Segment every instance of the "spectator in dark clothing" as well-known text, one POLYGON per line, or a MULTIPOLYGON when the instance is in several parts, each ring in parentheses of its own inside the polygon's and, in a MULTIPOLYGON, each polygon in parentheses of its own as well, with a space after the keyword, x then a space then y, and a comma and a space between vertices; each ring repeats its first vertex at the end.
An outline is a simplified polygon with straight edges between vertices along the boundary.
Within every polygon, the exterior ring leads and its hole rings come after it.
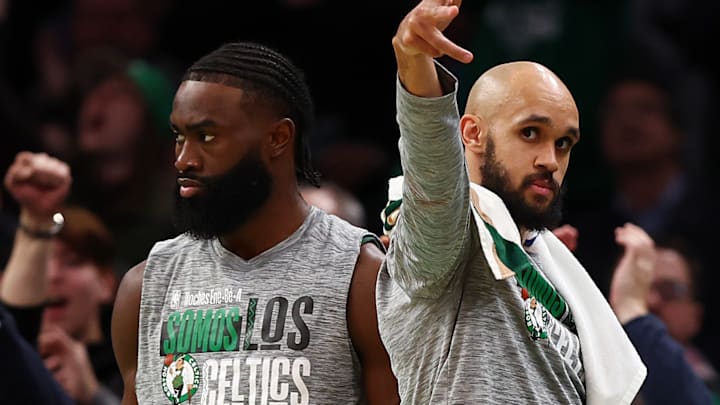
MULTIPOLYGON (((609 296, 609 303, 647 368, 648 373, 639 395, 644 405, 672 405, 676 404, 693 405, 711 404, 711 393, 686 358, 681 344, 672 337, 661 320, 649 312, 653 294, 653 283, 658 273, 658 252, 651 237, 641 227, 627 223, 620 227, 616 228, 613 240, 623 252, 613 274, 609 296)), ((553 233, 573 251, 578 247, 578 230, 568 224, 555 229, 553 233)))
POLYGON ((720 404, 720 376, 703 352, 698 348, 693 340, 698 333, 703 323, 704 309, 697 296, 697 281, 702 274, 702 269, 691 250, 680 241, 662 242, 657 248, 657 264, 648 299, 649 309, 660 318, 667 327, 669 333, 682 347, 686 359, 694 371, 706 384, 713 394, 715 402, 720 404))
MULTIPOLYGON (((677 236, 684 239, 696 250, 704 267, 714 263, 712 253, 717 243, 717 229, 720 225, 719 217, 715 212, 717 206, 708 183, 700 176, 691 174, 683 157, 684 134, 678 124, 671 101, 661 85, 649 79, 634 76, 618 82, 609 91, 604 107, 601 128, 601 145, 605 159, 614 177, 615 189, 609 198, 585 202, 581 205, 569 205, 566 217, 567 221, 577 227, 581 236, 576 254, 603 292, 607 295, 613 268, 623 251, 613 241, 614 229, 629 221, 643 228, 655 241, 677 236)), ((712 361, 718 362, 720 353, 711 338, 719 333, 720 317, 709 313, 699 338, 712 361)), ((713 289, 717 275, 707 273, 702 285, 713 289)))
POLYGON ((626 332, 637 349, 648 370, 647 378, 641 390, 641 395, 646 405, 665 404, 669 405, 682 404, 690 405, 695 404, 712 404, 711 394, 686 361, 682 346, 672 339, 662 321, 653 315, 644 315, 629 321, 623 325, 626 332))
POLYGON ((10 405, 33 404, 56 405, 69 405, 74 403, 65 393, 50 373, 45 367, 42 359, 38 354, 21 335, 11 314, 6 310, 5 306, 0 303, 0 357, 6 365, 0 373, 0 395, 3 404, 10 405))
POLYGON ((632 224, 626 224, 616 229, 614 241, 623 249, 623 254, 616 267, 611 282, 609 298, 610 304, 648 369, 648 374, 639 394, 646 405, 675 404, 711 404, 710 392, 686 360, 682 346, 672 338, 662 321, 650 314, 649 300, 653 282, 658 269, 658 252, 651 237, 641 228, 632 224))

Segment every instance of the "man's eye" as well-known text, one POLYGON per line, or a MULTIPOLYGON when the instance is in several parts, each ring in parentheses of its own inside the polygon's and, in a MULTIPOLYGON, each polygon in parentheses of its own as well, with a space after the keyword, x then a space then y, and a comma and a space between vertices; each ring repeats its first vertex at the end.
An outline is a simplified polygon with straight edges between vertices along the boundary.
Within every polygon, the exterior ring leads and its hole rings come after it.
POLYGON ((175 142, 177 143, 181 143, 185 141, 185 136, 179 133, 175 133, 175 142))
POLYGON ((533 127, 528 127, 530 128, 526 128, 522 129, 522 135, 525 139, 532 140, 537 138, 538 136, 538 131, 537 129, 533 127))
POLYGON ((563 150, 567 150, 571 148, 572 147, 572 143, 569 138, 562 138, 556 141, 556 147, 559 149, 563 150))
POLYGON ((201 136, 204 143, 206 143, 211 141, 216 138, 215 137, 214 135, 206 134, 202 134, 201 136))

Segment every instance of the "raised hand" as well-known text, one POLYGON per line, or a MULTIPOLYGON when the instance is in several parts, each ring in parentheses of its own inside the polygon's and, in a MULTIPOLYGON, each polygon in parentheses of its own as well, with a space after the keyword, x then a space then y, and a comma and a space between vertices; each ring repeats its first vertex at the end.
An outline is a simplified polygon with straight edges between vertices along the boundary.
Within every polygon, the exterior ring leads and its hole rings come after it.
POLYGON ((420 97, 437 97, 443 94, 432 59, 445 55, 464 63, 470 62, 473 57, 472 53, 454 43, 442 33, 458 14, 461 1, 457 0, 423 0, 412 10, 402 20, 392 41, 398 66, 398 73, 400 80, 409 92, 420 97))
POLYGON ((75 340, 59 327, 54 325, 43 329, 38 339, 39 351, 44 360, 46 366, 64 390, 71 398, 80 403, 89 403, 98 391, 99 385, 87 352, 86 346, 82 343, 75 340))
POLYGON ((396 50, 409 56, 424 55, 434 58, 446 55, 464 63, 470 62, 473 56, 470 52, 454 43, 444 36, 443 32, 458 14, 461 1, 426 0, 419 3, 401 22, 392 43, 396 50))
POLYGON ((579 235, 578 230, 574 227, 570 225, 566 224, 556 228, 552 231, 555 236, 571 251, 575 251, 577 247, 577 242, 579 235))
POLYGON ((48 222, 54 213, 58 211, 68 195, 72 180, 69 166, 64 162, 43 153, 20 152, 16 156, 15 160, 6 173, 4 184, 7 190, 20 205, 24 219, 37 223, 48 222))
POLYGON ((611 284, 609 300, 612 307, 621 323, 629 321, 638 316, 648 314, 648 306, 647 302, 649 289, 653 279, 653 275, 656 259, 656 252, 653 240, 643 229, 635 225, 628 223, 616 229, 615 235, 617 243, 624 247, 624 253, 615 269, 611 284))

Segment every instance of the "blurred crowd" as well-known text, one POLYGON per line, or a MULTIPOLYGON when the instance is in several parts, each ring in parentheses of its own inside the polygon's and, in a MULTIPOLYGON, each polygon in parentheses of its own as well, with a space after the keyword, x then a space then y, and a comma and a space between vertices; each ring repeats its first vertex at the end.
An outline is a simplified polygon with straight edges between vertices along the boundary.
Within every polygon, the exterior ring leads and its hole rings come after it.
MULTIPOLYGON (((388 2, 372 6, 325 0, 277 0, 261 2, 138 0, 102 0, 26 1, 0 0, 0 120, 4 128, 0 153, 0 171, 5 175, 23 151, 42 153, 67 164, 72 181, 58 206, 65 215, 65 227, 45 260, 45 296, 11 296, 8 303, 25 310, 18 323, 62 386, 77 401, 89 399, 79 385, 97 393, 99 386, 117 396, 121 391, 109 344, 109 316, 116 282, 128 268, 144 259, 155 241, 175 236, 171 218, 175 173, 172 165, 174 140, 168 129, 168 115, 182 69, 205 52, 230 39, 258 40, 281 50, 305 70, 316 104, 317 123, 310 136, 314 163, 325 181, 320 189, 302 189, 306 200, 381 235, 380 212, 386 203, 387 178, 400 174, 394 104, 395 67, 390 40, 399 21, 416 1, 388 2), (96 376, 75 384, 60 364, 82 364, 96 376)), ((624 250, 615 240, 616 229, 629 221, 643 229, 656 243, 657 260, 647 303, 681 345, 692 368, 718 394, 720 315, 714 308, 714 288, 720 281, 712 263, 720 229, 717 148, 712 112, 718 108, 720 68, 714 54, 720 39, 720 3, 708 0, 624 0, 604 1, 534 0, 464 1, 464 10, 448 34, 474 51, 475 59, 469 66, 445 62, 459 78, 461 100, 476 76, 492 65, 511 60, 535 60, 554 70, 571 89, 580 111, 582 141, 574 151, 568 178, 564 222, 574 227, 574 252, 603 292, 609 295, 613 272, 624 250)), ((11 259, 19 219, 30 200, 7 182, 0 199, 0 269, 14 265, 11 259)), ((0 288, 0 298, 7 303, 7 289, 0 288)))

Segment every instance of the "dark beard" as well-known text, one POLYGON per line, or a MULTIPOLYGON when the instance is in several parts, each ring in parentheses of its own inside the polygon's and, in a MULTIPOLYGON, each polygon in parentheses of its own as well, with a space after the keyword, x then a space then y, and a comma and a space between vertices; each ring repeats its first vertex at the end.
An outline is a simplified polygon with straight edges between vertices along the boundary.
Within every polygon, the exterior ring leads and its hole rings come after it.
POLYGON ((516 224, 527 229, 539 231, 546 229, 551 229, 560 224, 562 217, 562 204, 566 189, 565 183, 560 187, 548 171, 541 172, 529 175, 524 178, 519 189, 515 190, 511 188, 512 186, 506 170, 495 158, 495 145, 489 135, 485 155, 484 164, 481 170, 482 185, 496 194, 502 199, 516 224), (523 191, 531 186, 533 182, 540 179, 549 181, 554 190, 553 199, 545 209, 538 209, 527 203, 523 195, 523 191))
POLYGON ((185 172, 181 177, 190 178, 200 181, 204 186, 200 193, 190 198, 182 198, 179 193, 179 184, 175 189, 174 225, 179 232, 188 234, 197 239, 211 239, 230 232, 242 226, 266 203, 270 196, 272 187, 272 178, 262 162, 255 153, 251 152, 226 173, 218 176, 206 177, 197 176, 190 172, 185 172))

